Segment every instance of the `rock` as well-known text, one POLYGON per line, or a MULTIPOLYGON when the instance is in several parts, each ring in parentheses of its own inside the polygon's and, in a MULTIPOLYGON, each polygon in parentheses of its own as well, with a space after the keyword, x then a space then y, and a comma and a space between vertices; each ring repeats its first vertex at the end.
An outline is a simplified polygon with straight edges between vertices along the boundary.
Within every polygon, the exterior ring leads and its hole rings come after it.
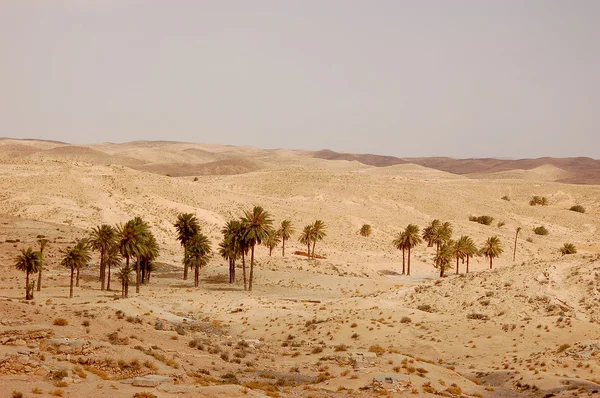
POLYGON ((15 342, 15 345, 18 346, 27 346, 27 345, 26 341, 21 339, 17 339, 15 342))
POLYGON ((36 370, 34 374, 37 376, 39 376, 46 377, 49 373, 48 369, 44 367, 40 367, 40 368, 36 370))
POLYGON ((10 341, 10 338, 6 336, 5 336, 0 339, 0 344, 4 345, 10 341))
POLYGON ((171 378, 163 376, 157 375, 146 375, 148 376, 137 377, 133 379, 132 384, 133 386, 142 387, 156 387, 162 383, 169 381, 171 381, 171 378))

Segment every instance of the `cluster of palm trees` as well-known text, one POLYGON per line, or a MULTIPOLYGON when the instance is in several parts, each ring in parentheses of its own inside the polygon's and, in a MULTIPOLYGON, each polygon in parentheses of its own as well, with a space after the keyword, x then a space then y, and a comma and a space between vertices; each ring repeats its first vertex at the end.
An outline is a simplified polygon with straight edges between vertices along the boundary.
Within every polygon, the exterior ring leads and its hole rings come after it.
POLYGON ((469 259, 475 256, 481 255, 489 258, 491 270, 494 258, 498 257, 504 252, 499 238, 496 236, 488 238, 482 247, 478 249, 471 237, 464 235, 456 240, 452 239, 453 226, 448 222, 443 223, 439 220, 435 219, 424 229, 422 235, 419 235, 419 227, 413 224, 408 225, 405 230, 397 234, 392 243, 397 249, 402 250, 402 274, 410 275, 410 267, 411 249, 422 242, 421 237, 426 241, 429 247, 436 246, 436 251, 432 261, 435 268, 440 270, 440 277, 443 277, 446 270, 452 267, 452 261, 456 260, 456 273, 459 274, 459 261, 466 262, 466 272, 469 273, 469 259), (405 252, 408 252, 408 258, 407 267, 405 267, 405 252))
POLYGON ((307 245, 307 254, 308 258, 315 258, 315 250, 316 242, 323 240, 327 236, 326 231, 326 226, 323 220, 316 220, 313 224, 309 224, 304 227, 299 237, 299 242, 303 244, 307 245), (312 250, 310 249, 312 244, 312 250))
POLYGON ((199 270, 203 267, 208 264, 212 251, 211 245, 208 237, 201 232, 199 222, 195 215, 188 213, 180 213, 174 225, 177 232, 177 238, 184 250, 184 259, 183 257, 184 272, 183 279, 187 281, 188 275, 188 268, 194 269, 194 284, 196 288, 199 284, 199 270))

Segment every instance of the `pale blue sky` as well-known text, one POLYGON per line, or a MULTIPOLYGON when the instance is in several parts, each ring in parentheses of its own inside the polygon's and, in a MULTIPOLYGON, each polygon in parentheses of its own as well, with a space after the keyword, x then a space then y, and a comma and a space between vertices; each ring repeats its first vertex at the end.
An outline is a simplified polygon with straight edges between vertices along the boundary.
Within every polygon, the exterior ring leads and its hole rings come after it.
POLYGON ((159 1, 143 0, 0 0, 0 136, 43 138, 79 143, 160 139, 238 145, 253 145, 265 148, 319 149, 404 156, 503 157, 578 156, 600 157, 600 0, 486 0, 351 1, 347 0, 159 1))

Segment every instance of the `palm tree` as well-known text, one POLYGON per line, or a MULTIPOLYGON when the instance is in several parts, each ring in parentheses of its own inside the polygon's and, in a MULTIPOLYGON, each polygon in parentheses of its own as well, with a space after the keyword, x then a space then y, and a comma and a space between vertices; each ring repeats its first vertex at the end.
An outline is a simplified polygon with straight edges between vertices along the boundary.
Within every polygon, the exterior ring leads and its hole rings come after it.
MULTIPOLYGON (((126 267, 129 267, 130 258, 133 257, 138 258, 144 253, 146 242, 148 235, 148 227, 143 221, 136 219, 132 219, 117 227, 117 236, 120 253, 126 259, 126 267)), ((139 293, 140 278, 139 261, 136 267, 136 293, 139 293)))
POLYGON ((315 258, 315 248, 316 242, 322 240, 327 236, 325 231, 326 227, 323 221, 321 220, 316 220, 313 225, 312 228, 311 234, 312 248, 312 258, 315 258))
POLYGON ((273 221, 269 213, 260 206, 256 206, 250 211, 248 210, 244 212, 244 216, 242 219, 242 223, 244 227, 244 239, 247 243, 251 251, 251 258, 248 290, 252 291, 253 282, 254 260, 254 253, 256 244, 260 244, 268 238, 268 234, 272 227, 273 221))
POLYGON ((562 255, 562 256, 570 254, 576 254, 577 252, 577 250, 574 244, 570 243, 566 243, 561 247, 560 251, 562 255))
POLYGON ((79 240, 74 247, 69 247, 62 251, 63 257, 61 261, 61 265, 71 270, 70 277, 70 290, 69 297, 72 298, 73 297, 74 275, 76 269, 79 269, 87 264, 91 257, 88 250, 86 242, 83 240, 79 240))
POLYGON ((461 260, 465 261, 463 260, 467 257, 466 250, 466 243, 467 236, 461 236, 454 244, 452 247, 453 257, 457 258, 456 259, 456 274, 459 274, 459 261, 461 260))
POLYGON ((154 268, 154 262, 158 256, 160 251, 156 239, 152 233, 148 230, 148 235, 144 245, 144 249, 138 260, 140 266, 141 272, 141 283, 144 284, 149 283, 151 273, 154 268))
POLYGON ((516 230, 515 241, 514 245, 513 262, 515 261, 516 257, 517 244, 517 240, 520 230, 521 232, 521 227, 518 227, 516 230))
POLYGON ((372 231, 371 225, 367 224, 363 224, 361 228, 360 229, 359 234, 364 237, 368 237, 371 235, 372 231))
POLYGON ((291 220, 283 220, 278 231, 278 232, 282 240, 282 256, 285 256, 285 244, 286 240, 290 239, 291 237, 295 232, 295 230, 292 225, 291 220))
POLYGON ((404 245, 407 252, 408 261, 407 262, 407 275, 410 276, 411 268, 411 250, 422 242, 421 238, 419 234, 419 227, 414 224, 410 224, 405 228, 404 235, 404 245))
POLYGON ((42 261, 40 252, 34 252, 30 246, 27 250, 23 249, 21 250, 21 254, 16 257, 15 260, 14 267, 18 270, 26 273, 26 300, 30 300, 33 299, 33 286, 30 287, 30 274, 38 272, 42 266, 42 261))
POLYGON ((470 258, 478 254, 478 250, 476 246, 471 237, 467 236, 461 236, 458 242, 461 248, 461 250, 466 260, 466 273, 469 273, 469 262, 470 258))
POLYGON ((269 248, 269 256, 273 255, 272 254, 273 249, 281 242, 281 239, 279 234, 279 230, 270 230, 268 234, 267 238, 263 243, 265 246, 269 248))
POLYGON ((240 258, 242 253, 242 245, 240 241, 241 222, 237 220, 229 220, 221 231, 223 235, 223 241, 219 243, 219 247, 218 251, 221 256, 229 262, 229 283, 235 283, 235 261, 240 258))
POLYGON ((444 277, 445 270, 451 267, 450 263, 453 257, 453 248, 454 242, 452 240, 441 243, 434 257, 434 267, 440 270, 440 277, 444 277))
POLYGON ((499 257, 503 252, 503 250, 500 239, 496 236, 487 239, 484 245, 480 251, 482 255, 489 258, 490 264, 490 269, 492 269, 493 263, 493 259, 499 257))
POLYGON ((450 222, 445 222, 435 229, 433 236, 433 240, 436 245, 436 252, 439 252, 441 245, 451 240, 453 229, 452 231, 452 226, 450 222))
POLYGON ((79 252, 83 262, 76 267, 76 287, 79 287, 80 277, 80 269, 86 266, 91 259, 89 252, 89 244, 87 238, 83 238, 76 241, 75 249, 79 252))
POLYGON ((405 248, 406 250, 405 241, 405 232, 403 231, 398 233, 392 243, 396 249, 401 250, 402 250, 402 275, 405 275, 406 272, 405 267, 405 248))
MULTIPOLYGON (((199 233, 200 229, 199 222, 195 215, 188 213, 182 213, 178 215, 177 220, 174 225, 177 231, 177 238, 184 249, 184 256, 188 245, 195 235, 199 233)), ((188 274, 188 269, 187 262, 184 257, 184 274, 183 280, 187 280, 188 274)))
POLYGON ((302 233, 299 237, 299 242, 307 245, 307 258, 311 259, 310 258, 311 250, 310 252, 311 245, 311 241, 313 225, 312 224, 310 225, 306 225, 303 229, 302 233))
POLYGON ((422 237, 428 244, 427 248, 428 247, 432 247, 435 242, 434 238, 437 232, 436 231, 440 228, 441 224, 441 223, 438 219, 434 219, 430 224, 430 225, 425 228, 424 228, 422 237))
POLYGON ((40 258, 42 262, 42 263, 39 268, 38 275, 38 280, 37 291, 41 291, 42 283, 43 263, 43 252, 46 246, 49 242, 49 240, 44 238, 38 239, 38 243, 40 247, 39 254, 40 252, 40 258))
POLYGON ((116 242, 113 242, 113 245, 109 247, 108 251, 105 254, 105 260, 104 258, 105 265, 108 269, 107 278, 107 283, 106 290, 109 291, 111 290, 110 286, 111 278, 111 268, 116 267, 121 265, 122 259, 119 246, 116 242))
POLYGON ((114 244, 116 240, 116 234, 115 230, 111 225, 103 224, 92 229, 89 240, 89 243, 92 250, 100 252, 100 272, 101 290, 104 291, 106 282, 106 268, 105 257, 110 249, 114 244))
POLYGON ((128 290, 130 279, 130 275, 133 270, 128 266, 125 266, 120 268, 117 273, 117 276, 121 282, 122 294, 122 298, 128 298, 128 290))
POLYGON ((198 288, 199 282, 199 269, 206 265, 207 265, 209 259, 212 252, 209 239, 203 233, 198 233, 193 239, 192 241, 188 242, 187 252, 185 259, 190 267, 194 268, 195 272, 194 277, 194 286, 198 288))

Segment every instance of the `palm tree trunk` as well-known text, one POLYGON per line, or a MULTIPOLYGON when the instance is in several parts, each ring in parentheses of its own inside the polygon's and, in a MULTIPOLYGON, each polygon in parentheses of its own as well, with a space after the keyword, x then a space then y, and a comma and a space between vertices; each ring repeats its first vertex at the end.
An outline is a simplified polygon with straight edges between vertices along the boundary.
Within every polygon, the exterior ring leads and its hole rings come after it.
POLYGON ((251 261, 250 266, 249 281, 248 290, 251 291, 252 291, 253 279, 254 259, 254 253, 255 245, 252 245, 251 248, 251 261))
POLYGON ((41 291, 42 282, 42 278, 43 266, 44 265, 40 266, 38 273, 38 281, 37 290, 38 292, 41 291))
POLYGON ((307 256, 309 260, 311 256, 310 245, 310 241, 307 241, 307 256))
POLYGON ((269 246, 269 256, 273 256, 272 255, 273 246, 269 246))
POLYGON ((80 267, 77 267, 76 274, 76 287, 79 287, 80 277, 80 267))
POLYGON ((106 290, 109 291, 110 291, 110 287, 111 273, 111 267, 109 263, 108 268, 107 279, 107 283, 106 290))
POLYGON ((187 280, 188 276, 188 271, 187 250, 185 246, 184 247, 184 274, 183 279, 186 280, 187 280))
POLYGON ((282 257, 286 256, 285 255, 285 241, 286 241, 285 237, 282 237, 282 257))
POLYGON ((26 300, 29 300, 30 298, 29 278, 29 276, 30 274, 28 269, 26 272, 26 300))
POLYGON ((412 248, 408 247, 408 251, 407 270, 407 275, 410 276, 411 266, 410 268, 411 260, 411 249, 412 248))
POLYGON ((492 264, 493 258, 491 255, 489 259, 490 259, 490 269, 492 269, 492 264))
POLYGON ((197 265, 195 268, 195 287, 198 287, 199 283, 199 268, 197 265))
POLYGON ((459 256, 457 256, 456 259, 456 274, 459 274, 459 256))
POLYGON ((146 270, 145 261, 141 266, 141 283, 144 284, 146 279, 146 270))
POLYGON ((234 260, 230 258, 229 261, 229 284, 234 283, 235 279, 235 264, 234 260))
POLYGON ((247 280, 246 271, 245 258, 245 254, 243 249, 242 251, 242 262, 243 274, 244 290, 247 290, 247 280))
POLYGON ((514 246, 513 261, 514 262, 516 258, 517 243, 517 239, 518 237, 519 231, 517 230, 515 238, 514 246))
POLYGON ((311 251, 312 255, 313 260, 315 258, 315 254, 316 238, 314 242, 313 240, 312 253, 311 251))
POLYGON ((136 262, 136 293, 139 293, 140 291, 140 280, 141 282, 140 273, 140 263, 139 258, 136 262))
POLYGON ((104 291, 106 288, 106 265, 104 259, 104 249, 102 249, 100 255, 101 255, 100 264, 100 273, 101 287, 101 291, 104 291))
POLYGON ((440 265, 440 277, 444 277, 444 275, 445 267, 442 265, 440 265))
POLYGON ((466 273, 469 273, 469 261, 470 257, 468 254, 466 257, 466 273))
POLYGON ((402 275, 405 275, 405 249, 403 246, 402 251, 402 275))
POLYGON ((73 294, 74 276, 74 267, 72 266, 71 265, 70 283, 70 293, 69 298, 73 298, 73 294))

